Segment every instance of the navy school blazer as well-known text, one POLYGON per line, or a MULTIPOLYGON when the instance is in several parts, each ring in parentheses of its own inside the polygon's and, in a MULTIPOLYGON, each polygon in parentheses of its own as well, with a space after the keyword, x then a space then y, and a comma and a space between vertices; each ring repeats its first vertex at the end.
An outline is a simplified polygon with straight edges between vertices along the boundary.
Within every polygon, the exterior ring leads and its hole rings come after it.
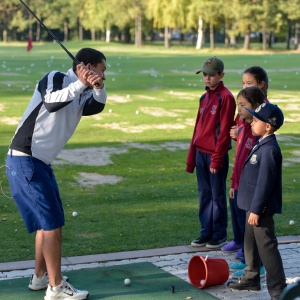
POLYGON ((250 152, 244 163, 240 179, 238 191, 237 202, 239 208, 260 215, 264 213, 270 214, 281 213, 282 207, 282 155, 275 134, 271 134, 260 141, 250 152))

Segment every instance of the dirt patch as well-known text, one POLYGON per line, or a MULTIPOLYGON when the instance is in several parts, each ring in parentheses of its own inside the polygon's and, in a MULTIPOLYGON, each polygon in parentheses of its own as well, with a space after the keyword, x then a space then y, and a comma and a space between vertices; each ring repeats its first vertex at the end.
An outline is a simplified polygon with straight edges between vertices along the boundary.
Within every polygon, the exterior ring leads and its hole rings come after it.
POLYGON ((172 110, 167 110, 162 108, 156 107, 139 107, 140 111, 146 114, 157 117, 161 117, 165 116, 170 117, 178 117, 178 114, 171 111, 172 110))
POLYGON ((91 166, 103 166, 108 165, 113 163, 111 160, 111 155, 117 155, 125 153, 129 150, 125 149, 116 148, 108 147, 93 147, 91 148, 81 148, 70 150, 62 150, 59 154, 57 158, 54 163, 57 164, 64 164, 68 163, 80 165, 91 166))
POLYGON ((123 96, 117 95, 110 95, 109 97, 109 101, 120 103, 126 103, 131 102, 130 95, 123 96))
POLYGON ((157 101, 158 99, 155 97, 150 96, 146 95, 136 94, 138 95, 134 95, 138 98, 149 100, 153 100, 157 101))
MULTIPOLYGON (((148 151, 159 151, 163 149, 166 149, 170 151, 185 150, 189 149, 189 143, 175 142, 168 142, 158 145, 147 144, 137 143, 124 143, 120 148, 114 147, 102 147, 82 148, 69 150, 63 149, 59 154, 53 165, 71 164, 91 166, 104 166, 110 164, 114 164, 110 157, 113 155, 117 155, 127 153, 129 148, 144 149, 148 151)), ((115 184, 121 181, 123 177, 112 175, 103 175, 96 173, 79 172, 78 174, 74 176, 77 182, 81 185, 89 188, 95 185, 104 184, 115 184)))
POLYGON ((115 184, 123 179, 124 178, 116 176, 110 175, 103 175, 95 173, 91 173, 79 172, 77 177, 76 175, 75 178, 81 187, 82 186, 90 188, 88 187, 93 187, 94 185, 103 184, 115 184))
POLYGON ((160 124, 146 125, 142 125, 138 126, 130 125, 132 123, 126 122, 115 122, 117 123, 101 124, 95 124, 94 126, 98 127, 105 128, 122 131, 122 132, 129 133, 140 133, 146 130, 154 129, 163 130, 167 130, 169 129, 174 130, 185 129, 187 125, 181 124, 160 124))

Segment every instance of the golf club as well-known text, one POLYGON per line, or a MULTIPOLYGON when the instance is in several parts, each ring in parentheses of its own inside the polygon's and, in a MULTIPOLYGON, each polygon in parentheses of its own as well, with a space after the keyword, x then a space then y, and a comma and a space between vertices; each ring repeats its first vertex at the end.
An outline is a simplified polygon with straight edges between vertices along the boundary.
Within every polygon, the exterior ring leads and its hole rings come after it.
MULTIPOLYGON (((80 64, 80 63, 68 50, 59 40, 54 34, 36 15, 23 1, 24 0, 20 0, 20 1, 26 8, 37 20, 48 32, 55 40, 65 51, 69 56, 75 63, 80 64)), ((95 87, 99 87, 99 83, 97 83, 96 82, 95 87)))

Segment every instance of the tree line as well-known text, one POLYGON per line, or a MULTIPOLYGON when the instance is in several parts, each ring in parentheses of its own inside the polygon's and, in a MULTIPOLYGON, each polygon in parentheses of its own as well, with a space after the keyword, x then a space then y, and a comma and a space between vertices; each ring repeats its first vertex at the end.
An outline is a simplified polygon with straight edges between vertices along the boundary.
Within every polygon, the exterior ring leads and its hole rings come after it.
MULTIPOLYGON (((147 40, 153 41, 158 38, 163 39, 165 47, 170 47, 173 38, 183 42, 187 35, 193 40, 196 48, 200 49, 203 45, 206 36, 211 48, 215 48, 215 37, 220 37, 225 46, 234 46, 238 38, 243 38, 244 49, 251 49, 251 37, 256 35, 261 42, 263 50, 271 48, 278 35, 285 41, 287 50, 293 47, 300 50, 300 0, 163 0, 27 0, 23 0, 34 12, 60 39, 65 41, 74 39, 81 40, 88 38, 92 40, 100 39, 108 41, 118 40, 128 43, 134 42, 136 46, 140 46, 147 40)), ((29 37, 36 41, 46 40, 51 38, 32 15, 28 11, 19 0, 1 0, 0 7, 0 39, 4 42, 11 41, 24 40, 29 37)))

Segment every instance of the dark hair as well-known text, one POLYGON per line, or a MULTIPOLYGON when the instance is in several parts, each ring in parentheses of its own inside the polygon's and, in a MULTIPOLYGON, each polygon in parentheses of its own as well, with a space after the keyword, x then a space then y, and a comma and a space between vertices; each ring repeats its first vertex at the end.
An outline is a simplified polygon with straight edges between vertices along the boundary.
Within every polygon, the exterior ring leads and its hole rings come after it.
POLYGON ((268 83, 268 76, 265 70, 262 68, 258 66, 253 66, 248 68, 243 72, 245 73, 243 74, 248 73, 254 76, 257 82, 260 83, 263 81, 265 83, 262 89, 262 90, 265 95, 265 97, 267 97, 268 83))
MULTIPOLYGON (((103 53, 97 50, 90 48, 83 48, 76 54, 76 58, 79 62, 83 62, 86 66, 89 62, 92 66, 96 67, 98 63, 101 63, 103 59, 104 60, 106 61, 106 58, 103 53)), ((73 70, 75 73, 77 63, 73 61, 73 70)))
POLYGON ((265 102, 265 96, 261 89, 259 87, 255 86, 251 86, 243 89, 238 93, 237 98, 240 96, 244 97, 254 108, 257 103, 259 105, 265 102))

